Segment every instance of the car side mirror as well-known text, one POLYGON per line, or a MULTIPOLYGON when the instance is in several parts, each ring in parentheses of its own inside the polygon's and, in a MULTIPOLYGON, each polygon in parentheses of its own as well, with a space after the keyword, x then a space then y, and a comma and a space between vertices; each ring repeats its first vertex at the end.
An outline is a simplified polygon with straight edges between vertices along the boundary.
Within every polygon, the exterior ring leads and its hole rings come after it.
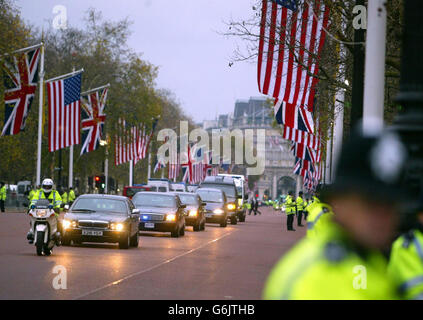
POLYGON ((203 205, 203 207, 207 205, 207 203, 206 202, 202 202, 201 205, 202 207, 203 205))
POLYGON ((181 203, 180 208, 184 209, 188 206, 186 204, 182 204, 181 203))
POLYGON ((69 205, 65 205, 64 208, 65 211, 68 211, 70 207, 69 205))
POLYGON ((133 209, 131 214, 134 215, 139 215, 140 213, 140 209, 135 209, 137 208, 133 209))

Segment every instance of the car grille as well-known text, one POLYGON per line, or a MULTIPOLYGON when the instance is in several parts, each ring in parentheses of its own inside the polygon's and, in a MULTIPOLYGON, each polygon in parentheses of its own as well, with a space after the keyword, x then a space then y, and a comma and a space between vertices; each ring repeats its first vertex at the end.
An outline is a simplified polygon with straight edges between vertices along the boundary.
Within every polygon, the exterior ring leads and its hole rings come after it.
POLYGON ((79 221, 79 226, 81 227, 98 228, 105 229, 109 227, 109 223, 105 221, 79 221))
POLYGON ((163 221, 164 219, 164 215, 160 214, 141 214, 140 219, 143 221, 163 221))

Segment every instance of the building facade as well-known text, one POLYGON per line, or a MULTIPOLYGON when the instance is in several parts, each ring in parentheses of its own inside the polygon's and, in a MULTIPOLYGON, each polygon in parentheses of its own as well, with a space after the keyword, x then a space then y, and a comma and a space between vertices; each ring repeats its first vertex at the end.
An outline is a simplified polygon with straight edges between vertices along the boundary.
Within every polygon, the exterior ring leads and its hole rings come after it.
MULTIPOLYGON (((272 126, 274 119, 272 110, 267 99, 260 97, 253 97, 248 100, 240 100, 236 101, 233 113, 218 116, 216 120, 208 121, 203 121, 203 129, 208 131, 225 129, 232 130, 239 129, 243 131, 249 129, 257 130, 264 129, 266 134, 265 153, 265 170, 263 174, 254 186, 254 190, 249 191, 259 194, 260 200, 265 194, 273 199, 282 194, 286 194, 291 190, 298 193, 301 184, 300 177, 293 174, 293 168, 296 160, 290 151, 290 143, 286 140, 282 139, 281 130, 272 126)), ((236 168, 238 172, 243 169, 245 174, 245 168, 236 168)), ((256 146, 256 134, 253 141, 256 146)))

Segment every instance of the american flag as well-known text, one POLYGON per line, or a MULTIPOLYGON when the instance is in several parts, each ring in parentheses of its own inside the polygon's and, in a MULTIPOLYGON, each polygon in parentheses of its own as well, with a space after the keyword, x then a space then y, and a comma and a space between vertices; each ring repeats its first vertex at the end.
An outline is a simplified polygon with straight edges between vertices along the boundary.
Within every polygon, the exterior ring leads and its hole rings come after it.
POLYGON ((49 103, 49 151, 52 152, 80 143, 81 117, 80 105, 81 99, 81 74, 79 74, 68 78, 47 83, 47 91, 49 103))
POLYGON ((141 160, 146 158, 151 141, 154 134, 155 129, 157 125, 158 120, 156 118, 153 122, 151 130, 147 135, 147 128, 145 124, 141 124, 141 128, 137 129, 137 136, 135 137, 136 141, 137 148, 136 155, 134 159, 135 163, 136 163, 141 160))
POLYGON ((127 128, 126 120, 119 118, 118 121, 117 134, 115 138, 115 164, 120 165, 128 162, 133 160, 133 156, 135 144, 132 138, 131 134, 127 128))
POLYGON ((5 93, 4 97, 5 105, 5 119, 4 126, 1 133, 2 136, 9 135, 15 135, 25 128, 26 120, 29 111, 36 91, 38 78, 38 67, 40 59, 40 48, 34 50, 30 50, 26 52, 16 54, 12 57, 4 62, 3 67, 5 74, 5 93))
POLYGON ((321 139, 315 135, 306 132, 301 130, 295 129, 293 129, 287 126, 283 127, 282 137, 287 140, 288 140, 305 145, 310 148, 316 150, 320 150, 321 148, 321 139))
POLYGON ((81 155, 96 150, 98 147, 103 134, 103 129, 106 118, 105 111, 108 89, 106 88, 101 90, 81 96, 81 101, 82 107, 81 111, 82 127, 82 142, 81 155))
POLYGON ((325 29, 328 25, 329 17, 329 10, 322 0, 310 1, 313 7, 309 7, 309 1, 301 0, 263 0, 258 59, 258 81, 259 91, 264 94, 296 106, 300 106, 312 110, 316 87, 318 82, 319 59, 325 40, 325 29))

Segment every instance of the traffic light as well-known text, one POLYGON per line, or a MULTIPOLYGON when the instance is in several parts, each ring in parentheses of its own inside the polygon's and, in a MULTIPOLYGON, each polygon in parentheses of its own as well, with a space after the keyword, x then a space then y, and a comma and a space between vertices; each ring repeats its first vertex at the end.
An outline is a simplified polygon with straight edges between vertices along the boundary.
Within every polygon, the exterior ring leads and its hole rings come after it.
POLYGON ((95 184, 95 188, 100 189, 101 187, 101 177, 99 176, 95 176, 94 179, 95 184))

